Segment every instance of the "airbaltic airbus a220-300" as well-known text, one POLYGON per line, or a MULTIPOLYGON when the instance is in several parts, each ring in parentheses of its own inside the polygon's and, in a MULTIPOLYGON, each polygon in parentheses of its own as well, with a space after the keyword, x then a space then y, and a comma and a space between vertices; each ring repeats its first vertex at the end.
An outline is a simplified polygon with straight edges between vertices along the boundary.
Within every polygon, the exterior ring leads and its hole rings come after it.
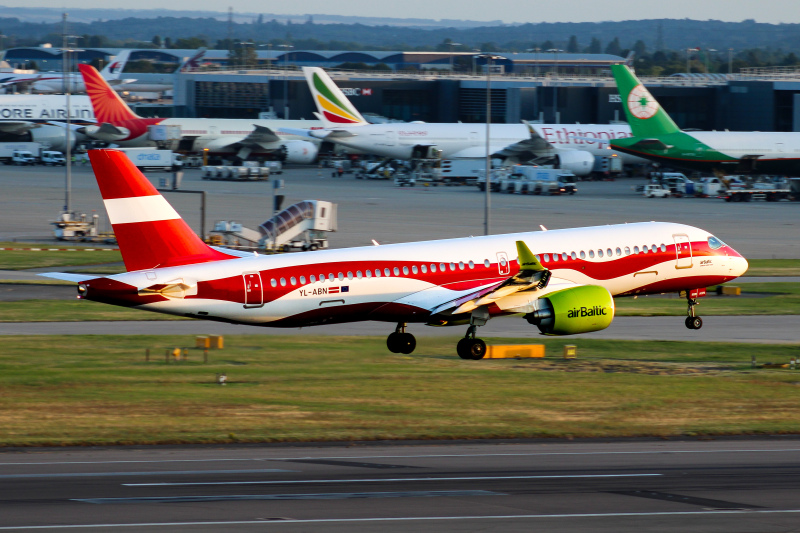
POLYGON ((698 289, 728 281, 746 272, 748 262, 732 248, 704 230, 681 224, 652 222, 499 235, 267 256, 211 247, 202 242, 178 214, 119 150, 97 150, 88 152, 128 272, 94 279, 84 274, 49 273, 44 276, 77 282, 79 298, 170 314, 234 323, 276 327, 296 327, 360 321, 383 321, 397 324, 386 345, 394 353, 412 353, 417 341, 406 329, 408 322, 432 325, 468 325, 466 336, 458 343, 457 352, 464 359, 481 359, 487 345, 475 335, 476 327, 499 315, 520 314, 544 334, 563 335, 597 331, 609 326, 614 316, 614 296, 687 291, 688 307, 687 327, 697 330, 703 321, 693 313, 698 289))

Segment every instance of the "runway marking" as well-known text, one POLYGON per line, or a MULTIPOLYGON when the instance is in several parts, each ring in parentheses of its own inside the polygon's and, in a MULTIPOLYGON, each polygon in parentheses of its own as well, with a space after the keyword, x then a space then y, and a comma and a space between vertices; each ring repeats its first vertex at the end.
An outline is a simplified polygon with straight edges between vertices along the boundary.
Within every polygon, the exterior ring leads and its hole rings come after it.
POLYGON ((586 479, 609 478, 654 477, 663 476, 657 473, 643 473, 641 474, 556 475, 505 476, 443 477, 394 478, 356 479, 291 480, 282 481, 270 480, 263 481, 199 482, 151 483, 122 484, 122 486, 137 487, 164 486, 188 486, 253 485, 288 484, 313 484, 359 483, 425 481, 457 481, 512 480, 559 479, 586 479))
POLYGON ((522 457, 587 455, 585 456, 608 455, 694 454, 731 453, 793 453, 800 452, 800 448, 790 448, 786 449, 756 449, 692 450, 664 450, 642 451, 610 451, 588 452, 543 452, 521 453, 451 454, 392 455, 342 456, 328 456, 314 457, 310 456, 294 457, 233 458, 191 459, 94 461, 23 462, 0 462, 0 466, 19 465, 57 465, 80 464, 115 464, 201 462, 272 461, 325 460, 387 459, 442 458, 477 457, 522 457))
POLYGON ((389 492, 328 493, 306 494, 241 495, 176 496, 168 497, 100 498, 84 499, 71 499, 75 501, 96 504, 146 503, 176 503, 222 501, 275 500, 323 500, 346 499, 393 498, 424 497, 497 496, 506 495, 500 492, 479 490, 453 490, 451 491, 411 491, 389 492))
POLYGON ((0 475, 0 479, 53 478, 86 477, 136 476, 152 476, 175 475, 216 474, 234 474, 257 473, 274 473, 297 472, 296 470, 276 469, 260 469, 256 470, 200 470, 178 471, 159 471, 137 472, 122 472, 74 473, 52 473, 30 474, 16 474, 0 475))
POLYGON ((268 524, 277 526, 283 524, 344 523, 410 522, 431 521, 501 520, 528 519, 561 519, 647 517, 745 515, 796 514, 800 513, 800 509, 789 509, 787 510, 730 510, 706 511, 668 512, 597 513, 577 514, 556 514, 461 516, 409 517, 360 518, 312 519, 258 520, 226 521, 164 522, 153 522, 122 524, 117 523, 97 524, 20 526, 0 526, 0 530, 80 529, 101 528, 150 527, 159 528, 183 526, 219 526, 268 524))

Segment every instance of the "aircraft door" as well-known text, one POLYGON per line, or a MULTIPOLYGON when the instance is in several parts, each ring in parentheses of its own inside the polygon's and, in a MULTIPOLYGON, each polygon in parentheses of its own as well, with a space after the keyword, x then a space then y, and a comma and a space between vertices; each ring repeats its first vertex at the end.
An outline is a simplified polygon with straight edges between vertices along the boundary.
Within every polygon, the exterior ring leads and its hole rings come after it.
POLYGON ((673 235, 676 247, 676 269, 691 268, 692 266, 692 254, 690 241, 687 235, 683 234, 673 235))
POLYGON ((497 252, 498 266, 498 271, 499 275, 503 275, 507 276, 510 275, 510 265, 507 254, 504 252, 497 252))
POLYGON ((263 289, 261 281, 261 277, 259 272, 243 273, 245 301, 244 307, 247 308, 259 307, 263 306, 263 289))

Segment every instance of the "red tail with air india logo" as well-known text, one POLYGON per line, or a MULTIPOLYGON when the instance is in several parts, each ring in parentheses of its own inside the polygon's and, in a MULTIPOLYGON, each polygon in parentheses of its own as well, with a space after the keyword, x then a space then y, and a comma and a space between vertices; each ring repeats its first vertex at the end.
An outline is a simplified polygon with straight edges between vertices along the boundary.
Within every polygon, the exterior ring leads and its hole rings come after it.
POLYGON ((123 153, 115 150, 90 150, 89 155, 104 203, 121 251, 127 271, 191 264, 235 258, 216 250, 204 243, 148 180, 123 153))

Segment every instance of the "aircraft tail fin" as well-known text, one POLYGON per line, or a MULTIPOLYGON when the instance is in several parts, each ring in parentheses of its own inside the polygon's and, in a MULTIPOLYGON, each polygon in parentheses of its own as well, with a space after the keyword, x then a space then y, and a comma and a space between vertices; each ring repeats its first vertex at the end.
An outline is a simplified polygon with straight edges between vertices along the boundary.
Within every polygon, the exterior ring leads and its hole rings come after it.
POLYGON ((195 54, 189 57, 178 67, 177 72, 188 72, 199 69, 200 65, 199 60, 204 57, 208 48, 202 47, 197 50, 195 54))
POLYGON ((124 67, 128 60, 131 52, 131 50, 123 50, 110 62, 100 71, 100 75, 107 80, 114 80, 119 79, 124 67))
POLYGON ((200 263, 235 258, 205 244, 139 170, 133 164, 123 152, 105 149, 89 151, 89 155, 102 197, 126 267, 127 271, 200 263))
POLYGON ((680 129, 627 66, 618 64, 610 66, 620 94, 623 107, 634 137, 641 137, 650 138, 679 132, 680 129))
POLYGON ((323 69, 316 67, 302 67, 315 104, 319 115, 326 127, 360 126, 368 123, 323 69))
POLYGON ((130 110, 126 103, 120 97, 93 66, 81 64, 79 69, 83 77, 86 90, 91 102, 97 122, 115 124, 128 120, 141 118, 130 110))

